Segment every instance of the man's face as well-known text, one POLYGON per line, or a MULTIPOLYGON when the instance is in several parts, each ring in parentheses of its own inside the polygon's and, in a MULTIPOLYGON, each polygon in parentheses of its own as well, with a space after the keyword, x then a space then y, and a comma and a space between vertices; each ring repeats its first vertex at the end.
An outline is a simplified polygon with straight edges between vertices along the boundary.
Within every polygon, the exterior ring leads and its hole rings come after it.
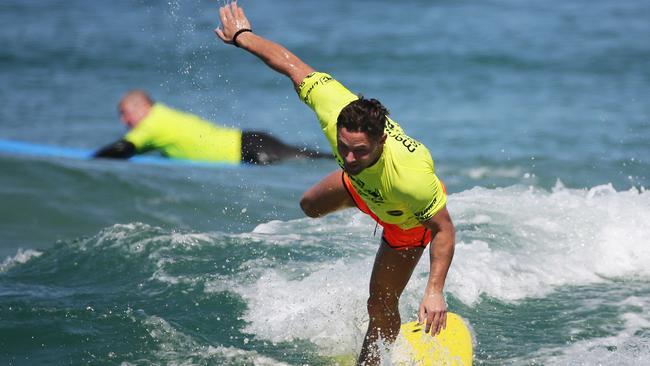
POLYGON ((347 128, 343 127, 337 130, 337 146, 338 152, 343 160, 344 166, 344 170, 350 175, 357 175, 366 168, 374 164, 379 158, 383 150, 383 146, 385 142, 386 138, 385 134, 380 138, 376 140, 370 137, 364 132, 356 132, 347 130, 347 128))
POLYGON ((130 129, 136 126, 142 117, 140 112, 136 105, 132 103, 127 102, 123 102, 119 104, 119 111, 120 117, 123 123, 130 129))

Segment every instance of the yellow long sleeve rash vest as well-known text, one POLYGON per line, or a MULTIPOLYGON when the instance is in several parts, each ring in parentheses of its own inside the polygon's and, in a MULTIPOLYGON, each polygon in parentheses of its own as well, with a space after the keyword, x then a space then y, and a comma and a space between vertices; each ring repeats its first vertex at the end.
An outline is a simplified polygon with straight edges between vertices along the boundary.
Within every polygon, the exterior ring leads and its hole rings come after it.
MULTIPOLYGON (((385 129, 387 138, 382 155, 377 162, 357 175, 349 176, 354 188, 375 215, 384 222, 394 224, 403 229, 412 229, 432 217, 446 205, 446 194, 442 184, 434 172, 434 163, 428 150, 423 144, 406 135, 398 123, 388 117, 385 129)), ((314 72, 307 76, 298 87, 299 96, 316 114, 322 129, 331 146, 339 165, 343 168, 343 161, 337 149, 337 118, 343 108, 358 97, 329 75, 321 72, 314 72)))
POLYGON ((137 154, 152 150, 158 150, 163 155, 170 158, 179 159, 239 164, 241 160, 241 141, 242 131, 238 129, 217 126, 192 114, 179 111, 166 106, 160 103, 155 103, 146 117, 125 135, 124 139, 134 144, 137 154))

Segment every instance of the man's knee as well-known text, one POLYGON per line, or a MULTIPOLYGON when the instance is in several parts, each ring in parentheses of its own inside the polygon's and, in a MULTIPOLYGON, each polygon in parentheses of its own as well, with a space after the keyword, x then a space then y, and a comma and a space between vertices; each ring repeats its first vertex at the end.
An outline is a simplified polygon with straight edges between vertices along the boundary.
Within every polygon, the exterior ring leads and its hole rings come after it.
POLYGON ((312 218, 316 218, 322 216, 318 209, 318 205, 316 204, 315 199, 308 194, 304 194, 300 201, 300 206, 305 215, 312 218))

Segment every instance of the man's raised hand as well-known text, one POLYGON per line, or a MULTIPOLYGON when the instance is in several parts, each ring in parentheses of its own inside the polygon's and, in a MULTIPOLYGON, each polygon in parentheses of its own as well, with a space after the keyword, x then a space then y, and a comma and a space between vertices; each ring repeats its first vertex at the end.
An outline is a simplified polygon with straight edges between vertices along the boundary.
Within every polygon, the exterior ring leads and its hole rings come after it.
POLYGON ((234 39, 238 32, 242 30, 250 30, 251 28, 249 20, 246 17, 242 8, 238 6, 236 1, 234 1, 219 8, 219 13, 221 25, 214 30, 217 35, 224 43, 231 44, 235 44, 234 39))

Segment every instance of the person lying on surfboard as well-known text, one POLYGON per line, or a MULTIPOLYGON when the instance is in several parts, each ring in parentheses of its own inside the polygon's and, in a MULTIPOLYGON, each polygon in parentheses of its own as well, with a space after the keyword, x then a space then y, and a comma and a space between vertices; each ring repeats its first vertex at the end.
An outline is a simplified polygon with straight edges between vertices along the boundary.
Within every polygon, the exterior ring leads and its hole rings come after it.
POLYGON ((331 158, 331 155, 289 145, 264 132, 242 130, 215 125, 194 115, 173 109, 161 103, 156 103, 144 90, 134 90, 127 93, 121 100, 118 106, 122 122, 126 125, 129 131, 123 138, 96 151, 93 157, 126 159, 138 154, 156 149, 166 157, 179 159, 237 164, 241 162, 262 165, 274 163, 287 159, 304 158, 331 158))
POLYGON ((455 229, 446 207, 446 194, 444 186, 434 173, 434 164, 428 149, 421 143, 405 134, 400 125, 388 117, 389 112, 379 101, 355 95, 330 75, 315 70, 285 48, 253 32, 242 8, 233 2, 219 8, 221 25, 214 31, 224 43, 234 45, 258 57, 272 69, 290 78, 301 100, 313 109, 342 169, 331 173, 304 193, 300 205, 307 216, 316 218, 343 208, 357 207, 383 226, 383 234, 371 275, 368 302, 369 325, 358 360, 358 364, 373 365, 380 363, 379 338, 386 342, 393 342, 399 332, 401 321, 397 302, 425 248, 430 242, 430 274, 419 309, 419 321, 426 323, 425 330, 435 335, 445 327, 447 307, 443 292, 447 273, 452 261, 455 243, 455 229))

